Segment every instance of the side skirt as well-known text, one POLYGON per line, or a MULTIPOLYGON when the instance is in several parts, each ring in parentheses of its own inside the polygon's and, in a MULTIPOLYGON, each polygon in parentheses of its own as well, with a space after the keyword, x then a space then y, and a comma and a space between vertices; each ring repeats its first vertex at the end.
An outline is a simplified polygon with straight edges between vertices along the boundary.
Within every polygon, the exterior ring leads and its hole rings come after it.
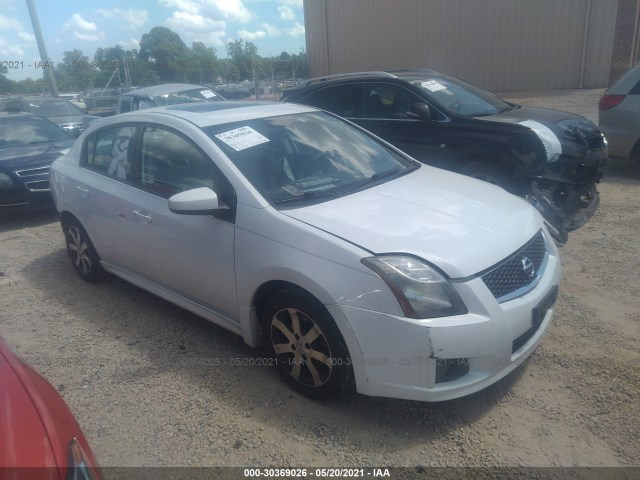
POLYGON ((242 331, 240 326, 237 322, 226 316, 173 290, 163 286, 144 277, 115 265, 102 261, 101 262, 102 267, 107 271, 157 296, 208 320, 213 323, 232 332, 242 336, 242 331))

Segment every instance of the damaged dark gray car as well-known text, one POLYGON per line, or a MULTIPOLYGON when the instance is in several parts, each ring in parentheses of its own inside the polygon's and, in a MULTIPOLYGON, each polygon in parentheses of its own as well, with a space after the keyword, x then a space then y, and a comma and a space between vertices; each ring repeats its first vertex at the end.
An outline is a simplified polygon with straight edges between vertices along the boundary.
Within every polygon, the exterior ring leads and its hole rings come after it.
POLYGON ((607 141, 595 124, 583 117, 566 112, 522 106, 504 101, 481 89, 458 79, 429 70, 406 70, 389 72, 366 72, 315 78, 296 88, 284 91, 282 100, 318 107, 349 119, 425 163, 494 183, 515 194, 525 197, 541 212, 557 241, 564 244, 568 232, 581 226, 589 219, 599 204, 599 196, 596 186, 602 177, 608 156, 607 141))

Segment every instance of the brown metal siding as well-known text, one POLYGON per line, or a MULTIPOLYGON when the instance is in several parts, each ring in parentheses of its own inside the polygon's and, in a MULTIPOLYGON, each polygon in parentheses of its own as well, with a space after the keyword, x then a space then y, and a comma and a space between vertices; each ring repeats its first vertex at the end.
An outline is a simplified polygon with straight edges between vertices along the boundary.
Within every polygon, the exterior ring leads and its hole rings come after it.
POLYGON ((563 88, 577 88, 582 78, 585 87, 606 86, 618 0, 304 0, 310 70, 313 76, 354 71, 408 68, 431 68, 466 80, 493 91, 563 88), (588 2, 591 12, 586 44, 584 73, 581 77, 582 56, 588 2))

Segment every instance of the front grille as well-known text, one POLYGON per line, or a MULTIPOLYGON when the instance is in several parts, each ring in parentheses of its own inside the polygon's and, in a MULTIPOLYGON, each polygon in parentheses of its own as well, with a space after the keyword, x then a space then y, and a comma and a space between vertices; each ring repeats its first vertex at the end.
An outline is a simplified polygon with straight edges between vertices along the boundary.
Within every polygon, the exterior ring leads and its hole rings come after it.
POLYGON ((544 237, 541 230, 528 242, 521 248, 509 257, 501 262, 486 273, 481 276, 482 280, 494 296, 500 302, 506 301, 514 297, 514 293, 518 291, 534 284, 542 273, 542 269, 546 254, 546 246, 544 237))
POLYGON ((29 190, 33 192, 50 191, 49 180, 49 174, 50 166, 45 166, 30 169, 16 170, 15 173, 29 190))

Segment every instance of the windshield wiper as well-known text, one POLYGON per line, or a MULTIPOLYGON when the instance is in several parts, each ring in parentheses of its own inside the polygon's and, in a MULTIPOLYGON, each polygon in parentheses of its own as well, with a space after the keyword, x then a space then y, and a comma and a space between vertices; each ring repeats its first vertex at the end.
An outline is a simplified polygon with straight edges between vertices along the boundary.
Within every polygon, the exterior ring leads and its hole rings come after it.
POLYGON ((372 176, 368 178, 368 183, 393 175, 399 172, 401 168, 397 167, 394 167, 394 168, 373 174, 372 176))
POLYGON ((278 205, 279 204, 288 203, 303 200, 321 198, 334 197, 338 195, 338 192, 329 191, 325 191, 316 190, 312 191, 307 191, 297 196, 282 199, 274 200, 273 203, 278 205))

